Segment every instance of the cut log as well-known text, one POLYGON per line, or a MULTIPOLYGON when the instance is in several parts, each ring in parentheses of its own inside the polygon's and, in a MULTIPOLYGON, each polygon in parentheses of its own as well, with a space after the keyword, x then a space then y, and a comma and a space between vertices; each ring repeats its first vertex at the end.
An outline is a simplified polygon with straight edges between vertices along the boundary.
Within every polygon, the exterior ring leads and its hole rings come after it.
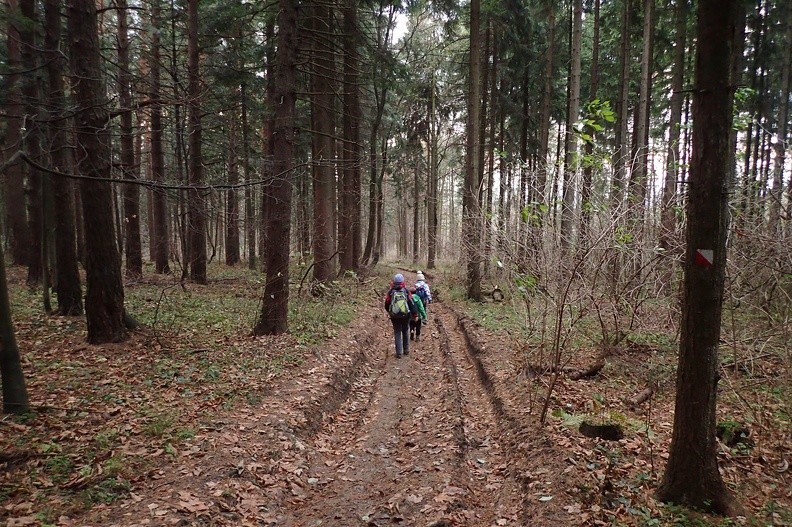
POLYGON ((626 404, 631 408, 635 408, 647 401, 651 398, 655 391, 654 387, 650 385, 640 392, 631 398, 625 399, 626 404))
POLYGON ((581 370, 577 370, 570 373, 569 378, 573 380, 578 380, 591 377, 597 374, 605 365, 605 359, 601 357, 598 360, 598 361, 581 370))

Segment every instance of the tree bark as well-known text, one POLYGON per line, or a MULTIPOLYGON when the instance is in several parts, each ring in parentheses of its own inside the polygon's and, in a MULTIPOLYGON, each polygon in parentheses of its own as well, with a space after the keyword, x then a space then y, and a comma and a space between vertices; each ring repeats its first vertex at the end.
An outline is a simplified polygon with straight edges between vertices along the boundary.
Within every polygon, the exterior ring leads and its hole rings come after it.
POLYGON ((698 6, 698 26, 693 107, 693 153, 688 192, 685 271, 679 360, 677 375, 674 426, 669 458, 658 495, 661 500, 725 514, 735 513, 735 505, 719 473, 715 430, 718 371, 718 346, 720 334, 724 281, 727 254, 728 210, 726 186, 729 174, 727 163, 732 114, 732 91, 729 86, 733 39, 735 0, 700 0, 698 6))
POLYGON ((247 87, 245 81, 240 85, 241 107, 243 176, 246 183, 248 183, 245 189, 245 214, 246 236, 246 243, 248 259, 248 268, 252 270, 256 269, 257 262, 256 223, 256 216, 255 205, 256 199, 254 187, 250 184, 253 178, 253 173, 250 169, 250 145, 249 130, 247 112, 247 87))
POLYGON ((331 34, 333 29, 333 14, 328 3, 318 0, 311 3, 312 26, 315 31, 313 49, 314 56, 311 80, 312 104, 311 109, 312 126, 314 133, 312 137, 313 217, 313 232, 312 245, 314 260, 313 279, 322 282, 328 282, 335 277, 335 265, 331 256, 334 252, 332 212, 332 188, 335 182, 333 138, 335 131, 335 122, 332 110, 334 96, 330 80, 335 74, 335 64, 333 58, 331 44, 327 36, 331 34))
MULTIPOLYGON (((198 0, 188 0, 188 102, 189 182, 192 187, 196 187, 204 184, 202 154, 201 87, 198 30, 198 0)), ((195 283, 207 284, 206 213, 204 199, 200 190, 191 187, 188 193, 188 255, 187 260, 191 278, 195 283)))
POLYGON ((228 182, 232 187, 228 189, 226 196, 226 209, 225 256, 226 265, 234 266, 240 262, 240 242, 239 219, 239 201, 236 190, 233 186, 239 184, 239 166, 236 124, 237 114, 233 111, 228 123, 229 136, 228 151, 228 182))
MULTIPOLYGON (((117 4, 118 56, 119 61, 118 82, 120 109, 120 144, 121 148, 120 161, 123 178, 127 180, 136 180, 135 167, 131 81, 129 53, 129 41, 127 15, 127 0, 116 0, 117 4)), ((126 276, 131 278, 142 277, 142 255, 140 225, 139 187, 135 184, 125 184, 123 188, 123 203, 125 234, 124 243, 126 263, 126 276)))
POLYGON ((360 130, 359 69, 357 1, 353 0, 345 0, 343 8, 343 25, 344 72, 343 76, 344 92, 343 133, 344 137, 343 150, 343 175, 339 232, 340 271, 356 270, 362 254, 360 212, 361 187, 360 154, 360 130))
MULTIPOLYGON (((165 183, 165 162, 163 146, 163 134, 160 73, 161 69, 160 8, 159 0, 153 0, 152 7, 152 23, 154 27, 151 36, 151 88, 150 97, 153 102, 151 106, 151 125, 150 129, 151 147, 151 171, 152 179, 156 182, 165 183)), ((155 258, 155 272, 162 274, 169 274, 170 244, 167 198, 166 194, 160 190, 153 190, 152 194, 153 230, 151 242, 153 246, 155 258)))
POLYGON ((434 72, 432 72, 432 78, 430 98, 429 119, 428 164, 427 229, 428 233, 427 242, 427 269, 434 269, 436 265, 436 259, 438 248, 438 169, 438 131, 436 105, 437 107, 437 84, 434 72))
POLYGON ((275 175, 270 192, 273 198, 270 204, 272 217, 281 219, 270 223, 270 241, 267 256, 266 279, 261 315, 253 331, 256 335, 285 333, 288 328, 289 266, 292 197, 295 112, 296 94, 296 62, 298 41, 297 30, 297 0, 280 0, 279 4, 277 48, 274 67, 274 76, 270 102, 275 111, 274 125, 271 136, 275 175))
POLYGON ((632 168, 630 175, 628 193, 631 215, 634 219, 643 218, 645 213, 644 208, 647 195, 648 163, 648 142, 649 112, 651 81, 652 48, 654 7, 654 0, 644 0, 644 13, 641 62, 641 68, 639 92, 639 99, 636 111, 634 141, 634 162, 629 164, 632 168))
POLYGON ((104 83, 100 62, 100 46, 98 37, 96 4, 91 0, 71 0, 67 8, 72 68, 74 75, 73 90, 77 108, 76 115, 77 149, 81 154, 78 158, 78 172, 87 178, 80 181, 86 244, 86 307, 88 338, 89 343, 119 342, 127 338, 124 322, 124 293, 122 285, 120 257, 115 241, 113 225, 112 192, 109 182, 91 180, 95 178, 109 179, 111 175, 111 158, 109 117, 106 104, 104 83))
POLYGON ((480 160, 479 155, 481 95, 481 45, 480 22, 480 0, 471 0, 468 97, 467 136, 466 142, 465 175, 463 194, 463 217, 462 224, 465 260, 467 267, 467 298, 477 301, 481 301, 481 238, 479 196, 479 186, 480 160))
MULTIPOLYGON (((72 185, 68 179, 56 176, 52 181, 54 208, 56 269, 58 300, 58 313, 67 316, 78 316, 83 314, 83 305, 80 279, 78 271, 75 238, 75 216, 72 185)), ((68 173, 72 172, 72 164, 69 160, 67 132, 63 126, 66 103, 66 97, 63 76, 63 55, 60 51, 61 31, 60 0, 45 0, 45 51, 47 59, 47 72, 49 88, 50 126, 51 145, 50 160, 52 168, 59 172, 68 173)))

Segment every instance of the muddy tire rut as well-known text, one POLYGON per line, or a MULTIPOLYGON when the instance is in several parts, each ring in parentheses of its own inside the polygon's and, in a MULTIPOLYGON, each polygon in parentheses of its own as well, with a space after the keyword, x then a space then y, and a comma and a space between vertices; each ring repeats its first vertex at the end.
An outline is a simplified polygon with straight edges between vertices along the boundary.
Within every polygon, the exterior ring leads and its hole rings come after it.
POLYGON ((367 360, 348 390, 348 397, 333 415, 324 415, 321 426, 309 440, 306 486, 294 496, 285 499, 275 514, 279 524, 293 526, 340 525, 436 525, 516 525, 520 523, 522 499, 520 485, 509 474, 509 453, 499 441, 501 429, 498 416, 475 365, 471 362, 465 338, 452 312, 437 304, 432 306, 431 323, 424 327, 420 342, 411 342, 409 356, 397 359, 394 354, 390 324, 383 314, 373 320, 380 328, 362 347, 367 360))

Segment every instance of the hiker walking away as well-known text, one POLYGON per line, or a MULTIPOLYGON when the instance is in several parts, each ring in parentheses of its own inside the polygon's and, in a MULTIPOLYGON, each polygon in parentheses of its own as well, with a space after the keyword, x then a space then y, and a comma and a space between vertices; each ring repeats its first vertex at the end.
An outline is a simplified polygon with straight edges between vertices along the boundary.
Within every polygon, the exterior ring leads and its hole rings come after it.
MULTIPOLYGON (((425 277, 422 271, 418 270, 416 274, 417 276, 417 280, 415 284, 416 292, 421 299, 425 310, 428 314, 428 305, 432 303, 432 299, 431 290, 429 284, 425 281, 425 277)), ((427 318, 425 318, 421 321, 425 324, 428 322, 427 318)))
POLYGON ((399 358, 403 355, 409 355, 409 343, 408 334, 410 319, 417 313, 415 305, 407 288, 402 274, 396 274, 393 278, 390 288, 385 298, 385 308, 389 315, 393 326, 396 357, 399 358))
POLYGON ((425 308, 421 298, 416 292, 416 287, 414 286, 410 288, 411 298, 415 304, 417 313, 410 319, 410 340, 415 340, 417 343, 420 339, 421 329, 426 322, 427 316, 425 308))

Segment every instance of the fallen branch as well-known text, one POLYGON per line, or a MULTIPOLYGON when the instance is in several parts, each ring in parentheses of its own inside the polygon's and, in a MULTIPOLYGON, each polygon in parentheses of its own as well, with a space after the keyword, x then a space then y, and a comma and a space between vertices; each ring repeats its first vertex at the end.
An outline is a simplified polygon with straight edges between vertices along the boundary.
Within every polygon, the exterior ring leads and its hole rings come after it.
POLYGON ((606 362, 604 357, 599 357, 597 361, 586 368, 581 370, 577 370, 569 374, 569 378, 572 380, 578 380, 591 377, 595 375, 604 367, 606 362))
POLYGON ((631 398, 626 398, 625 402, 629 407, 633 409, 637 407, 647 401, 651 398, 655 391, 655 387, 653 385, 649 385, 643 390, 635 395, 631 398))

